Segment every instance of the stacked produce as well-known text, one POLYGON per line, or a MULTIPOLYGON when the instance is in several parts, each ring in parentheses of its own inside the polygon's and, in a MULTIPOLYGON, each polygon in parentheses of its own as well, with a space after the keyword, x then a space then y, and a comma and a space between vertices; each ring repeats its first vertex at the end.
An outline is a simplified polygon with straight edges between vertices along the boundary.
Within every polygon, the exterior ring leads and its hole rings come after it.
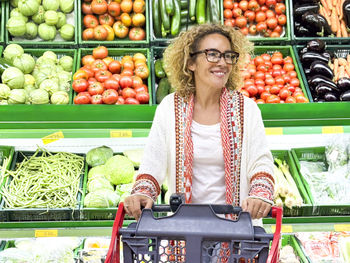
POLYGON ((90 237, 91 238, 86 238, 84 242, 84 247, 83 249, 79 251, 79 258, 80 262, 103 262, 106 258, 110 242, 110 238, 106 238, 90 237))
POLYGON ((244 95, 253 99, 259 104, 268 103, 306 103, 308 100, 300 87, 300 82, 296 73, 293 59, 289 56, 283 57, 282 53, 276 50, 272 55, 265 53, 252 58, 248 58, 249 62, 246 67, 241 71, 244 78, 244 85, 240 90, 244 95))
POLYGON ((10 17, 7 22, 6 27, 13 41, 19 41, 36 39, 38 35, 41 40, 47 41, 60 40, 70 41, 74 39, 75 34, 74 17, 74 0, 13 0, 9 2, 13 8, 10 13, 10 17), (61 39, 56 37, 58 32, 61 39), (72 23, 67 23, 68 19, 72 21, 72 23))
POLYGON ((86 160, 89 166, 92 167, 89 171, 88 176, 87 189, 88 193, 85 197, 84 202, 84 207, 93 208, 101 208, 116 207, 120 200, 124 199, 126 195, 130 194, 134 173, 134 165, 127 157, 120 155, 113 156, 113 152, 112 149, 106 146, 102 146, 90 150, 87 154, 86 160))
POLYGON ((282 206, 284 205, 290 209, 294 206, 302 206, 303 201, 292 175, 290 173, 288 164, 284 161, 283 163, 280 159, 275 159, 276 165, 278 166, 274 165, 275 189, 274 197, 274 201, 277 206, 282 206))
POLYGON ((306 1, 295 1, 293 12, 295 21, 294 25, 295 29, 295 35, 299 37, 325 37, 329 36, 336 37, 348 37, 349 35, 346 27, 350 27, 350 1, 338 0, 308 0, 306 1))
POLYGON ((5 178, 6 180, 4 187, 0 191, 4 200, 6 208, 64 208, 68 207, 74 209, 78 205, 77 200, 77 196, 79 191, 81 177, 84 167, 84 157, 75 154, 62 152, 54 154, 42 149, 38 149, 31 157, 23 156, 23 161, 17 162, 15 170, 6 170, 1 181, 5 178), (39 151, 43 151, 41 157, 39 151))
POLYGON ((81 62, 83 66, 73 75, 73 90, 78 93, 74 100, 75 104, 144 104, 149 103, 149 97, 148 88, 144 81, 146 81, 149 75, 149 71, 146 58, 142 53, 136 53, 132 55, 125 55, 120 61, 108 56, 108 49, 102 45, 93 50, 92 55, 86 55, 82 58, 81 62))
POLYGON ((158 104, 162 101, 165 96, 175 91, 171 86, 167 77, 165 71, 163 67, 163 60, 164 59, 160 58, 156 60, 154 65, 155 73, 156 81, 155 79, 156 87, 156 103, 158 104))
POLYGON ((343 52, 336 53, 326 50, 326 43, 319 39, 309 41, 300 51, 299 55, 313 99, 315 102, 336 101, 350 101, 350 55, 343 52))
POLYGON ((115 38, 122 39, 128 38, 133 41, 144 40, 146 37, 145 27, 146 21, 145 13, 146 5, 144 0, 124 0, 120 1, 90 0, 85 0, 82 4, 82 8, 84 29, 82 35, 83 40, 113 41, 115 38))
POLYGON ((68 104, 71 78, 71 74, 73 66, 73 58, 69 56, 63 56, 60 58, 52 51, 45 51, 42 56, 36 60, 32 55, 25 53, 22 47, 16 44, 10 44, 5 49, 3 53, 4 58, 0 58, 0 69, 2 84, 0 84, 0 105, 11 104, 68 104))
POLYGON ((224 24, 227 25, 240 28, 243 34, 250 36, 271 37, 279 37, 285 34, 285 29, 287 21, 286 12, 286 7, 284 1, 278 0, 224 0, 223 4, 224 8, 224 24))

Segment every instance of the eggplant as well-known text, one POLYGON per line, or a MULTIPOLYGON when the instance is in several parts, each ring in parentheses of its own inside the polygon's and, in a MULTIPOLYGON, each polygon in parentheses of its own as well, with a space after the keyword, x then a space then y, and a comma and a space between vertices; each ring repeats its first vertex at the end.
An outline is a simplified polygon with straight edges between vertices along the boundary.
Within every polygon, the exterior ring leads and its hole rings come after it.
POLYGON ((325 101, 329 101, 327 102, 334 101, 338 101, 339 99, 338 97, 335 93, 329 92, 325 94, 324 97, 325 101))
POLYGON ((317 32, 318 35, 323 36, 327 36, 332 34, 332 32, 330 26, 327 21, 325 17, 319 14, 314 13, 309 11, 309 12, 304 13, 302 16, 303 25, 307 28, 312 32, 317 32))
POLYGON ((332 80, 321 75, 315 75, 308 79, 308 83, 311 89, 312 88, 314 90, 316 86, 321 84, 326 85, 332 88, 334 91, 339 92, 339 88, 337 86, 332 80))
POLYGON ((321 54, 314 52, 310 52, 312 51, 308 52, 307 52, 301 55, 301 62, 306 65, 310 65, 312 62, 317 61, 321 61, 325 63, 328 63, 329 59, 321 54))
POLYGON ((327 85, 322 83, 323 84, 320 84, 315 87, 315 91, 317 95, 318 98, 323 97, 327 93, 333 93, 338 94, 333 88, 327 85))
POLYGON ((304 54, 308 52, 308 51, 307 47, 303 47, 299 52, 300 57, 303 53, 304 54))
POLYGON ((326 51, 322 52, 322 55, 327 58, 330 60, 328 61, 332 61, 335 57, 335 55, 333 51, 325 50, 326 51))
POLYGON ((320 98, 316 97, 312 100, 314 100, 314 102, 316 102, 320 103, 325 102, 324 98, 320 98))
POLYGON ((342 95, 341 93, 340 100, 343 101, 350 101, 350 90, 345 91, 342 95))
POLYGON ((301 17, 304 13, 309 11, 314 13, 318 13, 320 8, 318 3, 308 3, 307 4, 303 4, 298 6, 298 5, 294 7, 294 16, 297 17, 301 17))
POLYGON ((345 0, 342 7, 343 11, 343 16, 346 24, 349 29, 350 27, 350 0, 345 0))
POLYGON ((310 41, 309 41, 306 46, 309 51, 311 51, 315 52, 320 53, 324 52, 325 48, 325 42, 319 39, 314 39, 310 41))
POLYGON ((337 85, 337 86, 341 92, 344 92, 350 90, 350 78, 346 77, 344 77, 339 79, 338 78, 337 85))
POLYGON ((296 36, 304 37, 311 36, 315 36, 317 35, 313 33, 315 32, 312 32, 307 28, 302 25, 299 26, 295 28, 295 32, 296 36))
POLYGON ((321 61, 315 61, 311 63, 310 68, 310 73, 311 75, 315 75, 319 74, 324 76, 330 79, 333 79, 334 75, 333 71, 330 68, 327 63, 325 63, 321 61))
POLYGON ((306 68, 305 67, 304 72, 307 77, 312 76, 310 75, 311 69, 310 68, 306 68))

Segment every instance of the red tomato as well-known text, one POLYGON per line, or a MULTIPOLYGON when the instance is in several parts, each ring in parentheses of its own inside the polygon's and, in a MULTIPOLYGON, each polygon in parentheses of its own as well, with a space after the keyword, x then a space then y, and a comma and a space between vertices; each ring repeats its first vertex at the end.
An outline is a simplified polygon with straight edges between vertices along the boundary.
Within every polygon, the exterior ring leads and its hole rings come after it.
POLYGON ((121 70, 121 63, 119 61, 115 60, 113 61, 108 65, 108 69, 110 72, 114 74, 117 73, 119 74, 121 70))
POLYGON ((261 6, 259 10, 264 11, 262 12, 266 12, 268 9, 266 5, 262 5, 264 6, 261 6))
POLYGON ((258 94, 261 95, 264 91, 265 93, 265 85, 256 85, 256 86, 258 90, 258 94))
POLYGON ((261 11, 257 11, 259 12, 256 12, 255 20, 257 23, 262 22, 266 20, 266 16, 265 12, 261 11))
POLYGON ((296 78, 291 78, 290 82, 290 86, 291 85, 295 87, 299 87, 300 83, 299 79, 295 77, 296 78))
POLYGON ((284 61, 282 57, 275 55, 274 54, 271 58, 271 60, 272 64, 276 64, 280 65, 284 63, 284 61))
POLYGON ((102 99, 105 104, 115 104, 117 102, 118 98, 118 92, 116 90, 112 89, 108 89, 104 91, 102 95, 102 99))
MULTIPOLYGON (((257 66, 257 70, 262 72, 266 72, 265 73, 269 70, 269 67, 264 64, 266 63, 262 64, 261 64, 257 66)), ((265 77, 266 79, 266 76, 265 77)))
POLYGON ((246 37, 248 35, 249 31, 247 27, 246 26, 241 28, 240 29, 241 33, 245 35, 246 37))
POLYGON ((235 22, 237 27, 242 28, 246 26, 247 24, 247 18, 243 16, 238 17, 236 18, 236 22, 235 22))
POLYGON ((224 25, 233 27, 235 24, 235 20, 233 19, 225 19, 224 24, 224 25))
POLYGON ((281 25, 278 25, 274 28, 274 32, 276 32, 280 34, 282 34, 283 30, 283 27, 281 25))
POLYGON ((257 1, 255 0, 250 0, 248 4, 248 9, 254 11, 260 10, 259 9, 260 7, 257 1))
POLYGON ((100 25, 99 25, 94 28, 94 38, 97 40, 106 40, 107 36, 108 36, 108 32, 106 28, 104 26, 100 25))
POLYGON ((74 99, 74 104, 90 104, 91 102, 91 97, 88 92, 80 92, 74 99))
POLYGON ((249 98, 249 92, 247 90, 243 89, 241 89, 240 92, 245 96, 249 98))
POLYGON ((83 41, 84 40, 93 40, 94 38, 94 32, 93 28, 88 28, 84 30, 82 34, 83 41))
POLYGON ((265 101, 262 99, 257 99, 256 102, 258 104, 265 104, 265 101))
POLYGON ((254 11, 248 10, 244 12, 244 16, 247 18, 248 22, 253 22, 255 20, 255 16, 256 16, 254 11))
POLYGON ((246 0, 241 0, 239 3, 239 7, 242 11, 246 11, 248 8, 248 1, 246 0))
POLYGON ((271 94, 269 92, 265 91, 261 93, 260 98, 264 100, 265 102, 266 100, 271 94))
POLYGON ((266 32, 267 28, 267 26, 266 22, 259 22, 259 24, 258 22, 256 26, 257 28, 257 32, 263 33, 266 32))
POLYGON ((251 85, 254 85, 254 80, 252 79, 246 79, 248 80, 244 80, 244 86, 245 88, 251 85))
POLYGON ((277 85, 272 85, 270 91, 271 94, 279 94, 280 90, 280 87, 277 85))
POLYGON ((224 18, 227 19, 231 19, 233 16, 232 10, 230 9, 225 9, 224 12, 224 18))
POLYGON ((85 17, 84 15, 83 22, 85 27, 88 28, 94 28, 99 25, 98 20, 94 15, 86 15, 85 17))
POLYGON ((91 65, 95 60, 95 58, 91 55, 85 55, 82 59, 82 63, 84 66, 87 65, 91 65))
POLYGON ((91 104, 103 104, 102 97, 102 95, 98 94, 97 95, 93 95, 91 98, 91 104))
POLYGON ((108 13, 114 17, 116 17, 120 15, 121 11, 120 7, 120 3, 118 3, 113 1, 108 4, 108 13))
POLYGON ((147 79, 149 75, 149 70, 147 66, 146 65, 142 65, 137 67, 136 68, 134 72, 136 76, 138 76, 142 79, 147 79))
POLYGON ((266 20, 266 25, 267 23, 268 28, 273 29, 278 25, 278 21, 276 17, 271 17, 266 20))
POLYGON ((297 75, 296 71, 292 70, 293 71, 288 71, 288 73, 287 73, 291 78, 296 77, 297 77, 297 75))
POLYGON ((254 59, 254 64, 257 66, 261 64, 264 64, 265 61, 264 60, 261 56, 256 56, 254 59))
MULTIPOLYGON (((276 69, 272 71, 272 76, 275 78, 283 76, 282 75, 282 70, 280 69, 276 69)), ((275 80, 276 82, 276 79, 275 80)))
POLYGON ((82 10, 83 14, 93 14, 91 7, 91 3, 83 2, 82 5, 82 10))
POLYGON ((278 24, 282 26, 286 24, 287 20, 286 15, 282 14, 278 16, 277 21, 278 19, 278 24))
POLYGON ((136 93, 134 89, 132 88, 126 87, 128 88, 124 88, 122 91, 122 95, 124 99, 130 98, 134 98, 136 97, 136 93))
POLYGON ((88 78, 94 77, 94 73, 90 65, 86 65, 81 68, 79 69, 84 71, 88 74, 88 78))
POLYGON ((134 74, 133 70, 126 68, 125 70, 124 68, 120 75, 123 76, 133 76, 134 74))
POLYGON ((114 103, 118 105, 125 104, 125 101, 123 97, 119 96, 117 101, 118 102, 114 103))
POLYGON ((121 76, 119 82, 120 85, 122 89, 130 87, 132 87, 133 83, 132 77, 130 76, 123 75, 125 76, 121 76))
POLYGON ((125 99, 125 104, 140 104, 140 102, 134 98, 129 98, 125 99))
POLYGON ((114 74, 111 76, 119 82, 120 81, 121 75, 119 74, 114 74))
POLYGON ((231 0, 224 0, 223 5, 224 9, 233 9, 234 5, 233 6, 233 1, 231 0))
POLYGON ((90 85, 89 84, 88 91, 91 96, 94 95, 102 94, 104 91, 105 90, 102 83, 98 82, 95 82, 90 85))
POLYGON ((257 34, 256 25, 252 24, 251 24, 248 29, 250 35, 256 35, 257 34))
POLYGON ((132 76, 133 83, 132 87, 135 88, 140 86, 144 84, 143 83, 142 79, 138 76, 132 76))
POLYGON ((264 61, 270 61, 271 60, 271 56, 269 54, 265 53, 260 56, 262 57, 264 61))
POLYGON ((89 78, 88 81, 89 86, 90 85, 95 82, 96 82, 98 81, 94 78, 89 78))
POLYGON ((73 90, 78 93, 81 92, 86 91, 88 87, 88 81, 85 79, 77 79, 73 81, 72 86, 73 90))
POLYGON ((307 98, 303 95, 299 94, 301 95, 297 95, 296 98, 295 96, 297 103, 305 103, 309 102, 307 98))
POLYGON ((274 8, 276 4, 276 0, 266 0, 266 2, 265 3, 268 8, 274 8))
POLYGON ((118 90, 120 86, 119 83, 119 81, 113 77, 111 77, 107 79, 104 83, 104 88, 107 89, 111 89, 118 90))
POLYGON ((250 96, 251 97, 256 96, 254 95, 258 94, 258 90, 256 86, 254 85, 250 85, 245 88, 248 92, 250 96))
POLYGON ((105 14, 99 15, 99 21, 100 25, 106 25, 113 26, 114 22, 114 19, 110 14, 106 13, 105 14))
POLYGON ((236 18, 242 16, 243 13, 242 8, 241 10, 238 6, 236 9, 235 7, 232 11, 232 14, 231 19, 232 17, 236 18))
POLYGON ((258 85, 265 86, 265 81, 262 79, 255 79, 255 85, 258 85))
POLYGON ((92 66, 92 70, 93 70, 95 74, 99 71, 104 70, 104 71, 108 69, 106 64, 101 60, 100 59, 96 59, 91 65, 92 66))
POLYGON ((254 74, 254 78, 256 79, 260 79, 265 80, 265 73, 262 71, 258 71, 254 74))
POLYGON ((286 100, 287 97, 291 96, 292 93, 287 89, 289 88, 282 88, 279 93, 279 97, 283 100, 286 100))
POLYGON ((273 11, 269 9, 264 13, 266 14, 266 18, 275 17, 276 16, 274 11, 273 11))
POLYGON ((98 47, 93 49, 93 57, 96 59, 103 59, 107 57, 108 55, 108 49, 104 46, 100 46, 98 47))
POLYGON ((85 71, 81 69, 79 69, 79 70, 75 72, 73 76, 73 80, 82 79, 86 79, 86 81, 89 77, 88 73, 85 71))
POLYGON ((107 2, 104 0, 93 0, 91 4, 91 8, 93 12, 94 13, 99 15, 103 14, 107 12, 108 6, 107 2))
POLYGON ((293 96, 289 96, 285 99, 285 103, 296 103, 296 98, 292 97, 293 96))
POLYGON ((283 66, 283 70, 285 70, 287 72, 294 70, 295 67, 293 63, 285 63, 283 66))
POLYGON ((280 103, 280 98, 276 95, 269 95, 271 96, 267 97, 266 102, 267 103, 280 103))
POLYGON ((104 82, 112 76, 112 73, 107 70, 100 70, 102 71, 98 71, 95 73, 95 77, 97 80, 98 81, 103 83, 104 82))
POLYGON ((141 104, 145 104, 149 102, 149 94, 146 92, 140 92, 136 93, 136 98, 141 104))
POLYGON ((276 3, 275 9, 275 13, 279 15, 284 14, 286 11, 286 7, 284 3, 276 3))
POLYGON ((143 28, 139 27, 133 27, 129 32, 129 39, 132 40, 138 41, 140 40, 144 40, 146 35, 145 30, 143 28))
POLYGON ((144 92, 148 93, 148 87, 144 84, 142 84, 142 85, 135 88, 133 89, 137 92, 135 93, 144 92))

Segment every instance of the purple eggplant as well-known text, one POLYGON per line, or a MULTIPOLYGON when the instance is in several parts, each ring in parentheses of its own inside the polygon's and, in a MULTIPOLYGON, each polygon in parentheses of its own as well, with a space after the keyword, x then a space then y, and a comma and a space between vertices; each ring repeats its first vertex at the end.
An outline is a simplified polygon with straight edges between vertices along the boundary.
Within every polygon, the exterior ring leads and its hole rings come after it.
POLYGON ((335 83, 330 79, 322 75, 315 75, 308 79, 308 83, 311 89, 314 90, 316 86, 321 84, 326 85, 330 87, 334 90, 338 92, 339 92, 339 89, 335 83))
POLYGON ((317 32, 318 35, 323 36, 327 36, 332 34, 332 30, 325 17, 319 14, 313 12, 307 11, 309 12, 305 12, 302 16, 303 25, 307 28, 312 32, 317 32))
POLYGON ((337 86, 341 92, 344 92, 350 90, 350 78, 344 77, 342 78, 340 78, 337 82, 337 86))
POLYGON ((330 92, 329 92, 325 94, 324 97, 325 101, 329 102, 334 101, 338 101, 339 99, 339 98, 336 93, 330 92))
POLYGON ((319 39, 314 39, 310 41, 309 41, 306 46, 308 50, 308 51, 312 51, 315 52, 320 53, 324 52, 326 44, 325 43, 325 42, 319 39))
POLYGON ((327 93, 336 93, 336 91, 331 87, 327 85, 323 84, 320 84, 315 87, 315 91, 317 95, 317 97, 325 97, 323 96, 327 93))
POLYGON ((315 75, 319 74, 324 76, 330 79, 333 79, 334 75, 333 71, 330 68, 327 63, 325 63, 321 61, 315 61, 311 63, 310 68, 310 73, 311 75, 315 75))
POLYGON ((345 91, 345 92, 341 94, 340 99, 342 101, 350 101, 350 90, 349 90, 345 91))
POLYGON ((312 62, 317 61, 321 61, 328 64, 329 58, 324 56, 321 54, 314 52, 310 52, 312 51, 308 52, 307 52, 301 55, 301 61, 303 65, 310 65, 312 62))

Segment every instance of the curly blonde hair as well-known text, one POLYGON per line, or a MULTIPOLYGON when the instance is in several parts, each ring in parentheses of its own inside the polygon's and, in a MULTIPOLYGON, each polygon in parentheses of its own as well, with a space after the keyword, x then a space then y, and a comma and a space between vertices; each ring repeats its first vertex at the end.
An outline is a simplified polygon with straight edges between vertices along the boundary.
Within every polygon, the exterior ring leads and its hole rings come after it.
POLYGON ((226 85, 227 88, 233 90, 240 86, 243 81, 240 70, 246 61, 247 55, 251 53, 253 49, 253 45, 239 30, 232 27, 216 24, 202 24, 191 28, 187 31, 181 33, 164 51, 163 58, 165 70, 172 86, 181 97, 188 98, 193 94, 195 94, 195 89, 194 76, 192 71, 188 69, 188 63, 193 58, 189 55, 197 50, 201 40, 208 35, 217 33, 226 37, 230 41, 232 50, 233 50, 239 53, 239 58, 236 64, 234 64, 226 85))

